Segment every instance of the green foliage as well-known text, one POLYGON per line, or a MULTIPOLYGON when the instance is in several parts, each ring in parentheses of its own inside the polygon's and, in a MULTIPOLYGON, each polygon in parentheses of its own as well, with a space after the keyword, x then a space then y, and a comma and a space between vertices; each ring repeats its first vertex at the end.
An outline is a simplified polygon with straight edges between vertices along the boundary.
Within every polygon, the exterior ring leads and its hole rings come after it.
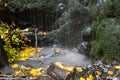
POLYGON ((120 7, 119 9, 120 5, 120 0, 106 0, 105 2, 95 6, 93 6, 89 8, 91 13, 91 14, 95 20, 99 20, 105 18, 114 18, 119 19, 120 17, 120 7))
POLYGON ((114 20, 116 19, 105 18, 107 19, 104 19, 100 21, 101 20, 97 21, 94 21, 93 25, 92 23, 92 37, 93 35, 91 42, 90 41, 91 45, 91 52, 90 52, 92 56, 96 59, 107 59, 120 61, 119 57, 120 55, 120 35, 119 37, 120 33, 120 25, 114 20))
POLYGON ((120 36, 119 38, 120 34, 120 8, 119 10, 120 4, 120 0, 108 0, 106 1, 105 2, 98 5, 95 6, 97 7, 91 7, 91 9, 88 9, 93 13, 90 13, 93 17, 94 22, 93 20, 91 27, 92 25, 92 31, 91 35, 92 34, 91 38, 92 40, 90 42, 91 46, 90 53, 93 57, 95 59, 107 59, 120 61, 119 57, 120 55, 120 49, 119 51, 120 45, 120 36))
POLYGON ((26 37, 19 31, 21 30, 17 28, 15 29, 10 28, 8 25, 2 22, 0 22, 0 36, 1 38, 4 42, 4 46, 3 47, 7 54, 8 58, 8 62, 12 62, 16 60, 16 58, 20 55, 18 54, 17 54, 24 45, 23 41, 28 39, 26 38, 28 37, 26 37))
MULTIPOLYGON (((26 9, 35 9, 36 8, 41 10, 42 9, 51 8, 55 7, 56 4, 53 2, 57 2, 53 0, 50 1, 46 0, 9 0, 8 3, 8 9, 9 7, 10 11, 15 12, 17 8, 18 9, 21 11, 25 10, 26 9)), ((5 2, 6 1, 1 1, 0 4, 1 4, 0 8, 3 9, 4 9, 4 6, 3 6, 5 2)), ((50 11, 49 10, 49 12, 50 12, 50 11)))

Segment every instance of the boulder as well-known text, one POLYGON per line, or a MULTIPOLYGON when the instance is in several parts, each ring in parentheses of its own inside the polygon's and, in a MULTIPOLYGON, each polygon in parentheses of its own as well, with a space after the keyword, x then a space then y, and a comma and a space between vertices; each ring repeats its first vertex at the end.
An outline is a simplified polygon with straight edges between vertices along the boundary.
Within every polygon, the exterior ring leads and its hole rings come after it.
POLYGON ((54 54, 57 55, 61 54, 65 54, 64 50, 63 50, 59 48, 54 48, 54 54))

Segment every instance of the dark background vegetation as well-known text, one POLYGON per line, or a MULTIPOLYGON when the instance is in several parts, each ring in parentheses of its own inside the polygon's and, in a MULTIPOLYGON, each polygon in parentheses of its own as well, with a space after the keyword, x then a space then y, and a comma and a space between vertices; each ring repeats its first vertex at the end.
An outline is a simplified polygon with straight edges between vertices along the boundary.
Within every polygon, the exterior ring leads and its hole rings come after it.
MULTIPOLYGON (((26 28, 27 27, 31 28, 35 27, 39 27, 41 31, 46 31, 49 33, 45 36, 43 37, 37 36, 40 38, 39 41, 45 41, 45 44, 53 43, 60 44, 65 47, 76 47, 80 52, 82 48, 83 49, 83 53, 88 54, 94 59, 97 60, 95 59, 115 60, 120 61, 120 11, 120 1, 118 0, 31 0, 11 0, 7 1, 5 0, 1 0, 0 3, 0 20, 9 25, 10 25, 13 19, 16 25, 16 26, 22 29, 26 28), (87 48, 83 48, 81 47, 81 43, 85 41, 88 41, 87 48), (58 6, 61 2, 63 5, 62 4, 63 9, 59 9, 62 8, 58 6), (88 27, 90 28, 90 32, 85 31, 88 27), (5 6, 5 3, 9 4, 7 5, 9 6, 5 6)), ((3 57, 4 50, 2 46, 5 45, 4 40, 0 39, 0 43, 1 57, 3 57)), ((0 60, 1 63, 3 61, 1 60, 0 60)))

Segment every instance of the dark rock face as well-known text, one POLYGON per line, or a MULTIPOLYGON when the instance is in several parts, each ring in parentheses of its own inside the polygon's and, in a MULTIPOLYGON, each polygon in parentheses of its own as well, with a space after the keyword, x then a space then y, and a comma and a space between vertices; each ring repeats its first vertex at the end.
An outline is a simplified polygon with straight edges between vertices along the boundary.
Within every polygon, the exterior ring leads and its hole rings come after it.
POLYGON ((1 43, 0 44, 0 67, 4 67, 4 66, 8 65, 8 59, 7 55, 4 50, 3 47, 2 40, 0 38, 1 43))
POLYGON ((0 68, 5 66, 8 65, 8 62, 6 53, 1 53, 0 51, 0 68))

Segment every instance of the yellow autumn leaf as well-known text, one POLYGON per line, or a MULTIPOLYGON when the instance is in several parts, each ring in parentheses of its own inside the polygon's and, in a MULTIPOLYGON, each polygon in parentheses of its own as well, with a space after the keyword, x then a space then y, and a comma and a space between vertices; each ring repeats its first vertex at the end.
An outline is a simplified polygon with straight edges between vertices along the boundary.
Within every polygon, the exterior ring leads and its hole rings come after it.
POLYGON ((120 69, 120 65, 118 66, 114 66, 115 69, 120 69))
POLYGON ((43 35, 46 35, 47 33, 48 32, 43 32, 43 35))
POLYGON ((79 80, 84 80, 86 79, 82 77, 81 76, 79 80))
POLYGON ((37 77, 41 75, 42 74, 39 70, 35 69, 31 69, 33 70, 30 70, 29 74, 35 77, 37 77))
POLYGON ((94 80, 93 76, 90 74, 87 78, 86 80, 94 80))
POLYGON ((29 28, 25 28, 25 31, 29 31, 29 28))
POLYGON ((14 64, 10 67, 14 68, 18 68, 19 64, 14 64))
POLYGON ((17 70, 16 72, 15 70, 15 75, 17 76, 21 74, 23 72, 21 70, 17 70))
POLYGON ((103 74, 99 71, 95 71, 95 73, 99 76, 101 76, 103 74))
MULTIPOLYGON (((34 57, 35 55, 36 49, 32 47, 24 47, 26 48, 22 48, 24 49, 19 52, 20 56, 19 55, 18 60, 25 60, 29 58, 30 57, 34 57)), ((38 52, 40 52, 42 48, 37 48, 38 52)))
MULTIPOLYGON (((56 62, 55 64, 58 68, 69 71, 73 71, 74 67, 72 66, 64 66, 63 67, 62 62, 56 62)), ((82 68, 78 67, 75 69, 79 72, 82 72, 84 70, 82 68)))
POLYGON ((107 72, 109 75, 113 75, 114 74, 113 71, 109 71, 107 72))
POLYGON ((76 69, 78 72, 82 72, 83 70, 81 67, 77 67, 76 69))
POLYGON ((5 2, 4 5, 4 7, 7 7, 8 5, 9 4, 5 2))
POLYGON ((7 31, 3 32, 7 34, 8 32, 8 30, 5 30, 7 31))

